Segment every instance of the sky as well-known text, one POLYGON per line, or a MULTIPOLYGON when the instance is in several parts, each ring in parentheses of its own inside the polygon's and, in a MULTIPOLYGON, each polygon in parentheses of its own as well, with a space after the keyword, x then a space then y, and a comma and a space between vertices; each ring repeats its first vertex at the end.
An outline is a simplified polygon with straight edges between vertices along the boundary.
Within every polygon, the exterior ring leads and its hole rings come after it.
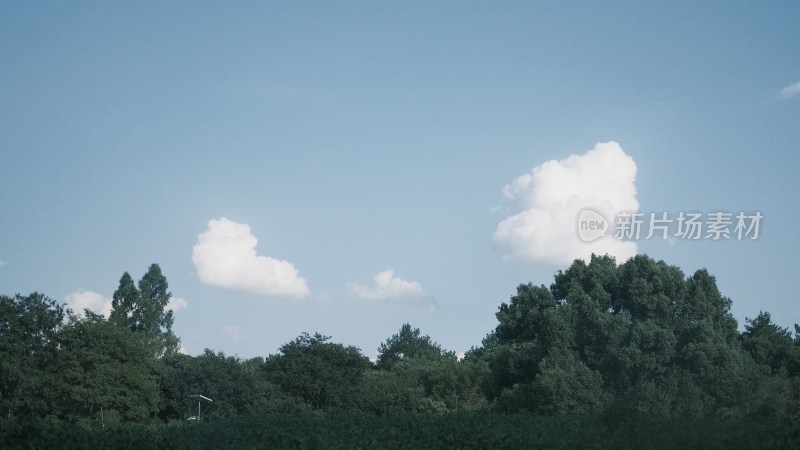
POLYGON ((0 2, 0 295, 38 291, 74 309, 106 313, 124 271, 138 280, 153 262, 160 265, 173 295, 174 330, 189 355, 210 349, 245 358, 270 355, 302 332, 319 332, 375 358, 378 346, 408 322, 449 350, 464 353, 496 326, 495 311, 525 283, 550 285, 556 272, 593 253, 611 253, 620 263, 639 252, 681 268, 687 276, 704 267, 714 275, 739 324, 765 310, 784 328, 800 322, 798 239, 800 176, 800 5, 796 2, 345 2, 0 2), (697 238, 682 221, 692 213, 702 228, 697 238), (641 235, 636 240, 633 224, 641 220, 641 235))

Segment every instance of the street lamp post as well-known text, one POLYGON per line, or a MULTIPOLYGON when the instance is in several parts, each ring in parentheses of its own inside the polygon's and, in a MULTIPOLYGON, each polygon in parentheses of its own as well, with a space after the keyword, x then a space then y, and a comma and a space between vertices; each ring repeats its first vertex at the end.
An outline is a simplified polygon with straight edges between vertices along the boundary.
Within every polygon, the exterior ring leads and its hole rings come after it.
POLYGON ((209 398, 199 394, 194 394, 196 395, 191 395, 188 397, 193 397, 198 399, 198 412, 197 419, 200 420, 201 416, 200 408, 201 400, 205 400, 211 402, 213 402, 213 400, 209 398))

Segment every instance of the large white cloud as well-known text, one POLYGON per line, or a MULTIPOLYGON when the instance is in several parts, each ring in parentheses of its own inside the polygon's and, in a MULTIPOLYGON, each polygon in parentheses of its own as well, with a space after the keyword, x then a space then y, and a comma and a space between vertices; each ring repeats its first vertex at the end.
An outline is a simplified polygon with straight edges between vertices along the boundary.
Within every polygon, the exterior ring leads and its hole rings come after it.
POLYGON ((407 281, 395 276, 393 270, 387 269, 374 276, 375 286, 365 286, 355 283, 348 283, 346 287, 347 293, 358 298, 368 300, 380 300, 404 298, 424 298, 425 295, 421 286, 417 281, 407 281))
POLYGON ((800 94, 800 81, 794 84, 784 87, 780 92, 780 97, 787 98, 800 94))
POLYGON ((610 225, 615 215, 622 211, 637 211, 639 207, 635 182, 637 167, 633 159, 625 153, 617 142, 597 143, 594 148, 582 155, 574 155, 559 161, 551 160, 533 168, 531 172, 518 177, 503 189, 504 196, 515 205, 516 213, 500 222, 493 236, 494 243, 505 259, 521 260, 553 266, 566 267, 578 258, 588 260, 592 253, 613 255, 620 263, 637 254, 637 245, 633 242, 627 242, 614 239, 611 232, 605 237, 592 242, 585 242, 578 237, 576 225, 578 213, 586 207, 603 212, 610 225))
POLYGON ((299 271, 289 262, 259 255, 255 252, 258 241, 247 224, 239 224, 223 217, 210 220, 208 224, 208 230, 198 235, 198 240, 193 248, 192 259, 199 278, 204 283, 273 297, 296 298, 306 298, 309 294, 309 289, 305 279, 299 275, 299 271))
POLYGON ((101 294, 87 290, 79 290, 66 295, 64 299, 67 307, 80 317, 85 315, 84 311, 85 309, 108 318, 112 308, 112 299, 106 297, 101 294))

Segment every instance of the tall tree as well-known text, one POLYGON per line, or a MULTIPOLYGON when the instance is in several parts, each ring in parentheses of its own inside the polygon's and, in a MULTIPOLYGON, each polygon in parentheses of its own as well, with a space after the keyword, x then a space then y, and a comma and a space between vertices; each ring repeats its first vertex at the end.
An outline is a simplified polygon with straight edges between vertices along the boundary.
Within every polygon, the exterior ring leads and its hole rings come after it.
POLYGON ((120 326, 128 327, 132 331, 143 334, 149 337, 154 346, 154 351, 159 355, 176 353, 181 343, 171 330, 174 320, 173 311, 166 308, 172 295, 168 290, 168 283, 158 264, 152 264, 138 283, 138 288, 134 285, 132 277, 126 271, 121 278, 119 288, 114 292, 110 321, 120 326))
POLYGON ((108 320, 117 325, 126 327, 133 331, 137 329, 137 318, 135 314, 141 300, 140 294, 131 275, 126 270, 120 280, 118 289, 113 293, 112 309, 108 320))
POLYGON ((166 308, 172 295, 168 290, 168 283, 158 264, 152 264, 139 282, 139 290, 141 297, 141 308, 138 314, 140 330, 155 338, 164 353, 172 354, 178 351, 179 341, 172 331, 174 320, 173 311, 166 308))

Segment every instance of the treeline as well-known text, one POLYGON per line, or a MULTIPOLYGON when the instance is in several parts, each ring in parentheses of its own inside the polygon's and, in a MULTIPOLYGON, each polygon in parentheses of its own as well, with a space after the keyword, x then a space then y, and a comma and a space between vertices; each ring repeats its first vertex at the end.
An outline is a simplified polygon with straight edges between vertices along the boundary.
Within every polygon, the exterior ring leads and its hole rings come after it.
POLYGON ((172 313, 166 309, 170 296, 166 279, 154 264, 136 286, 128 273, 122 276, 109 319, 88 312, 81 318, 41 294, 0 296, 0 412, 5 420, 47 419, 88 423, 170 421, 196 418, 209 419, 280 412, 359 411, 383 415, 397 412, 428 413, 492 410, 533 412, 542 415, 596 413, 615 421, 640 416, 661 418, 716 417, 726 419, 753 418, 786 421, 800 420, 800 326, 793 333, 774 324, 766 311, 746 322, 743 333, 730 313, 731 300, 720 294, 713 276, 703 269, 688 277, 677 267, 640 255, 618 266, 611 257, 593 257, 589 263, 577 259, 568 270, 558 272, 551 286, 524 284, 496 313, 498 323, 477 348, 471 349, 461 361, 407 323, 380 346, 377 362, 372 363, 358 348, 332 342, 327 335, 303 333, 267 357, 245 360, 209 350, 195 357, 178 353, 179 342, 172 332, 172 313), (210 403, 191 396, 199 394, 214 399, 210 403))

